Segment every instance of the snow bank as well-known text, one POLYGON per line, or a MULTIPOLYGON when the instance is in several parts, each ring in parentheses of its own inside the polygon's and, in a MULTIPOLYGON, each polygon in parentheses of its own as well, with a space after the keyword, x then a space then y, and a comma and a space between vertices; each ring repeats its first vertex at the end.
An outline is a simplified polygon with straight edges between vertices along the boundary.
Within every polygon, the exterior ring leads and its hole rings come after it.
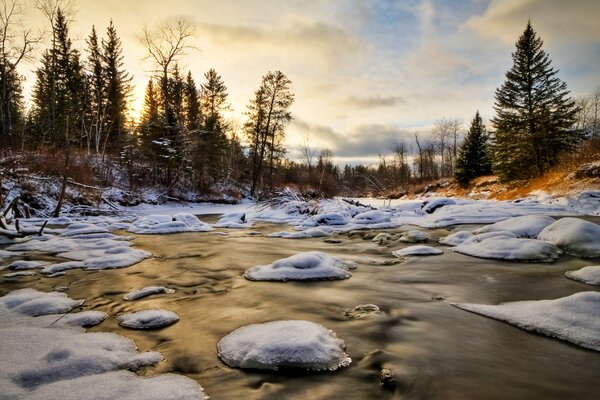
POLYGON ((372 210, 355 215, 352 219, 352 222, 356 224, 378 224, 390 222, 390 216, 386 213, 382 211, 376 210, 372 210))
POLYGON ((65 237, 78 235, 97 234, 104 234, 110 232, 106 228, 100 227, 94 224, 86 223, 73 223, 68 226, 59 236, 67 236, 65 237))
POLYGON ((430 236, 425 232, 417 230, 409 230, 411 231, 404 232, 400 237, 398 240, 402 242, 415 243, 420 242, 424 242, 430 239, 430 236))
POLYGON ((584 283, 592 285, 600 285, 600 265, 596 266, 588 266, 578 270, 572 271, 566 271, 565 276, 571 279, 583 282, 584 283))
POLYGON ((48 314, 66 313, 83 304, 84 300, 73 300, 67 297, 66 293, 52 292, 47 293, 27 288, 14 291, 0 298, 0 307, 10 311, 16 314, 31 316, 36 316, 48 314))
POLYGON ((563 218, 550 225, 540 232, 538 239, 551 243, 561 248, 565 253, 580 257, 591 258, 600 257, 600 226, 594 223, 575 218, 563 218))
POLYGON ((186 232, 205 232, 213 230, 212 226, 201 221, 194 215, 186 213, 180 213, 173 216, 163 215, 148 215, 134 221, 127 230, 130 232, 140 234, 168 234, 186 232))
POLYGON ((252 223, 248 221, 246 217, 246 213, 242 212, 235 212, 229 213, 223 215, 218 221, 215 225, 215 227, 220 228, 227 228, 240 229, 252 227, 252 223))
POLYGON ((331 212, 323 213, 316 215, 310 217, 299 226, 304 227, 313 227, 321 225, 336 225, 334 226, 342 225, 346 225, 349 223, 350 217, 349 213, 342 213, 340 209, 340 212, 331 212))
POLYGON ((297 239, 312 238, 329 236, 333 230, 331 229, 327 229, 328 227, 318 227, 302 230, 304 231, 290 232, 286 231, 276 232, 269 234, 268 237, 278 238, 293 239, 297 239))
POLYGON ((577 345, 598 351, 600 351, 600 292, 580 292, 567 297, 552 300, 524 301, 505 303, 498 305, 460 304, 452 304, 459 308, 510 323, 524 329, 537 332, 571 342, 577 345))
POLYGON ((516 238, 537 238, 539 234, 542 230, 556 221, 556 220, 550 217, 542 215, 525 215, 527 216, 514 217, 489 225, 488 225, 476 230, 475 233, 499 232, 498 231, 513 233, 516 238))
POLYGON ((277 281, 300 280, 328 280, 345 279, 351 276, 349 269, 356 268, 356 264, 317 251, 300 253, 277 261, 269 265, 260 265, 246 270, 244 275, 247 279, 257 281, 277 281))
POLYGON ((441 208, 448 205, 453 205, 457 203, 452 199, 446 198, 440 198, 438 199, 433 199, 425 202, 422 207, 422 210, 428 214, 432 214, 433 213, 440 208, 441 208))
POLYGON ((177 314, 171 311, 155 309, 153 310, 144 310, 120 315, 116 317, 120 324, 125 327, 135 329, 157 329, 171 325, 177 322, 179 318, 177 314))
POLYGON ((133 341, 113 333, 85 333, 78 327, 98 324, 107 315, 96 311, 88 311, 63 315, 45 315, 31 318, 30 310, 21 307, 34 299, 38 300, 35 314, 68 311, 69 307, 82 301, 68 299, 62 294, 37 292, 31 289, 22 289, 0 298, 0 353, 2 357, 0 364, 0 397, 8 399, 44 400, 49 399, 75 400, 90 399, 98 400, 121 399, 135 400, 184 399, 205 399, 202 388, 193 380, 179 375, 166 374, 150 378, 143 378, 123 369, 137 370, 142 367, 158 363, 163 357, 157 352, 138 353, 133 341))
POLYGON ((489 238, 477 243, 464 244, 454 247, 452 250, 459 253, 476 257, 511 261, 534 262, 554 262, 559 256, 561 252, 556 246, 539 240, 533 239, 499 238, 489 238))
POLYGON ((232 367, 265 369, 294 368, 300 368, 312 370, 335 370, 349 365, 352 361, 343 350, 345 346, 343 341, 337 338, 333 332, 318 324, 306 321, 295 321, 277 321, 260 324, 255 324, 242 327, 234 331, 220 340, 218 344, 218 355, 226 364, 232 367))
POLYGON ((13 262, 9 264, 8 268, 14 270, 25 270, 41 268, 48 263, 44 262, 19 260, 13 262))
POLYGON ((439 255, 443 254, 443 250, 432 247, 423 245, 416 245, 414 246, 410 246, 399 250, 393 251, 393 255, 397 257, 415 256, 428 255, 439 255))
POLYGON ((155 294, 160 294, 162 293, 171 294, 175 292, 175 290, 167 288, 163 286, 149 286, 141 289, 130 292, 125 295, 122 299, 130 301, 135 300, 155 294))

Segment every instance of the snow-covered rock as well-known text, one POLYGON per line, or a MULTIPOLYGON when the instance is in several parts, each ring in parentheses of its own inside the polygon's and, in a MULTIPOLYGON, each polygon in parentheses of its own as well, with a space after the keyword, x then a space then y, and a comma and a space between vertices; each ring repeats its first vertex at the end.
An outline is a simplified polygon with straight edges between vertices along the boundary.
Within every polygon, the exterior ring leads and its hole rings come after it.
POLYGON ((390 222, 390 216, 386 213, 382 211, 378 210, 372 210, 370 211, 364 212, 356 215, 352 218, 352 222, 356 224, 378 224, 383 223, 390 222))
POLYGON ((565 274, 568 278, 592 285, 600 285, 600 265, 596 266, 587 266, 581 269, 573 271, 567 271, 565 274))
POLYGON ((318 251, 300 253, 277 261, 269 265, 260 265, 246 270, 244 275, 248 280, 263 281, 313 280, 328 280, 345 279, 351 276, 349 269, 356 268, 356 264, 318 251))
POLYGON ((339 212, 326 212, 328 213, 323 213, 312 216, 302 223, 300 226, 305 227, 313 227, 321 225, 347 225, 349 222, 349 216, 343 213, 339 212))
POLYGON ((0 308, 4 308, 14 313, 23 315, 34 316, 49 314, 66 313, 83 304, 84 300, 73 300, 67 297, 66 293, 52 292, 42 292, 28 288, 13 291, 0 298, 0 308))
POLYGON ((277 321, 260 324, 255 324, 242 327, 234 331, 220 340, 218 344, 218 355, 226 364, 232 367, 265 369, 298 368, 313 370, 335 370, 349 365, 352 361, 344 351, 345 346, 343 341, 337 338, 333 332, 318 324, 306 321, 293 321, 277 321))
POLYGON ((544 215, 525 215, 527 216, 514 217, 485 226, 476 230, 475 233, 499 232, 498 231, 513 233, 516 238, 537 238, 539 234, 542 230, 556 221, 555 219, 544 215))
POLYGON ((125 327, 135 329, 156 329, 168 326, 176 323, 179 319, 178 315, 171 311, 155 309, 151 310, 144 310, 120 315, 115 318, 119 321, 119 324, 125 327))
POLYGON ((300 231, 290 232, 286 231, 274 232, 266 236, 275 238, 296 239, 312 238, 329 236, 333 231, 331 228, 323 226, 325 227, 318 227, 310 228, 300 231))
POLYGON ((416 246, 411 246, 398 250, 393 251, 393 255, 397 257, 416 256, 435 255, 439 255, 443 254, 443 250, 435 248, 430 246, 420 245, 414 245, 416 246))
POLYGON ((598 351, 600 351, 600 292, 580 292, 567 297, 551 300, 523 301, 505 303, 498 305, 464 304, 452 304, 459 308, 510 323, 526 330, 537 332, 571 342, 577 345, 598 351))
POLYGON ((400 236, 399 241, 404 242, 411 243, 424 242, 430 239, 430 236, 425 232, 417 230, 411 230, 406 232, 405 232, 400 236))
POLYGON ((48 263, 44 262, 19 260, 13 262, 9 264, 8 268, 14 270, 25 270, 41 268, 48 263))
POLYGON ((475 236, 471 232, 465 231, 458 231, 448 235, 445 237, 440 239, 438 243, 450 246, 456 246, 461 245, 472 239, 475 236))
POLYGON ((252 223, 247 220, 246 213, 242 212, 234 212, 232 213, 227 213, 221 216, 218 221, 215 225, 215 227, 219 228, 223 228, 240 229, 252 227, 252 223))
POLYGON ((163 286, 149 286, 141 289, 130 292, 125 295, 122 299, 130 301, 135 300, 155 294, 160 294, 162 293, 171 294, 175 292, 175 290, 167 288, 163 286))
POLYGON ((511 261, 534 262, 554 262, 559 256, 561 252, 557 247, 551 244, 535 239, 497 238, 488 238, 480 242, 464 244, 454 247, 452 250, 459 253, 476 257, 511 261))
POLYGON ((212 226, 201 221, 194 215, 186 213, 180 213, 173 216, 163 215, 148 215, 134 221, 127 230, 130 232, 140 234, 166 234, 186 232, 205 232, 213 230, 212 226))
POLYGON ((440 198, 438 199, 434 199, 430 200, 423 204, 422 209, 424 211, 428 214, 432 214, 433 213, 440 208, 449 205, 453 205, 457 203, 452 199, 446 198, 440 198))
POLYGON ((600 225, 580 219, 567 217, 559 220, 548 226, 538 234, 538 239, 551 243, 561 248, 565 253, 580 257, 591 258, 600 257, 600 225))

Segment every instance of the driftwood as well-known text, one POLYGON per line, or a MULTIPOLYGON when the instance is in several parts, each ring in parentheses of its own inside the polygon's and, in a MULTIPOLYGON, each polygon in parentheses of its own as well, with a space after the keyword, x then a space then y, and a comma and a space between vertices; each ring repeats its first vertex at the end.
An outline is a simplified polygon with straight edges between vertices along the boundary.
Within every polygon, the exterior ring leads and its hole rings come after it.
POLYGON ((351 205, 369 208, 373 210, 376 210, 376 208, 372 206, 363 204, 356 200, 344 199, 342 199, 342 201, 351 205))
POLYGON ((19 225, 19 219, 15 219, 15 231, 8 229, 6 224, 3 220, 3 218, 0 218, 0 236, 6 237, 10 239, 21 238, 28 236, 32 236, 36 235, 38 236, 42 236, 44 230, 48 222, 48 220, 45 221, 38 231, 22 231, 19 225))

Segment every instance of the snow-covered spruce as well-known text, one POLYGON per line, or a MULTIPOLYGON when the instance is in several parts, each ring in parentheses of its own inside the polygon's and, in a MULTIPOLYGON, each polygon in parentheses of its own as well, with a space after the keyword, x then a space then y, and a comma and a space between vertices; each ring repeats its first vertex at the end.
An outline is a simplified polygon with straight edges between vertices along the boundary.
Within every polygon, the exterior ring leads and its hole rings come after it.
POLYGON ((497 238, 490 238, 479 242, 460 245, 453 248, 452 250, 459 253, 475 257, 510 261, 531 262, 553 262, 558 259, 561 252, 559 248, 551 244, 535 239, 497 238))
POLYGON ((537 332, 571 342, 577 345, 598 351, 600 351, 600 292, 580 292, 567 297, 551 300, 523 301, 504 303, 499 305, 463 304, 452 304, 459 308, 510 323, 526 330, 537 332))
POLYGON ((151 310, 144 310, 120 315, 116 317, 120 325, 133 329, 157 329, 171 325, 177 322, 179 319, 178 315, 171 311, 155 309, 151 310))
POLYGON ((171 294, 175 292, 175 290, 167 288, 163 286, 149 286, 141 289, 132 291, 124 295, 123 299, 130 301, 135 300, 155 294, 160 294, 162 293, 171 294))
POLYGON ((276 261, 268 265, 260 265, 246 270, 244 275, 247 279, 257 281, 278 281, 301 280, 332 280, 345 279, 351 276, 349 269, 356 268, 356 264, 334 256, 330 256, 322 252, 315 251, 301 253, 282 259, 276 261))
POLYGON ((548 216, 540 215, 525 215, 527 216, 513 217, 478 229, 474 232, 477 234, 492 232, 509 232, 518 238, 537 238, 539 234, 542 230, 556 221, 556 220, 548 216))
POLYGON ((443 254, 443 250, 428 246, 422 245, 414 245, 416 246, 411 246, 398 250, 393 251, 393 255, 397 257, 417 256, 439 255, 443 254))
POLYGON ((79 327, 97 324, 105 318, 106 314, 96 311, 87 311, 63 315, 50 313, 65 309, 65 303, 74 302, 79 305, 81 301, 68 299, 53 292, 45 293, 24 289, 0 297, 0 352, 2 359, 0 366, 0 385, 2 398, 35 400, 50 399, 74 400, 91 399, 154 400, 170 399, 174 400, 205 399, 203 389, 193 380, 180 375, 164 374, 149 378, 140 377, 126 369, 134 370, 158 363, 163 357, 157 352, 138 353, 133 341, 113 333, 84 333, 79 327), (28 308, 22 308, 24 298, 30 298, 28 308), (37 308, 30 303, 34 298, 37 303, 37 308), (42 316, 31 317, 31 313, 42 316), (34 307, 37 312, 30 312, 34 307))
POLYGON ((563 218, 550 225, 540 232, 538 239, 551 243, 561 248, 565 253, 580 257, 591 258, 600 257, 600 225, 596 224, 576 218, 563 218))
POLYGON ((571 279, 575 280, 591 285, 600 285, 600 265, 595 266, 587 266, 578 270, 572 271, 566 271, 565 276, 571 279))
POLYGON ((288 320, 249 325, 237 329, 221 339, 218 344, 218 356, 228 365, 233 367, 277 370, 281 368, 299 368, 311 370, 335 370, 349 365, 352 361, 344 351, 345 345, 343 341, 337 338, 333 332, 318 324, 312 322, 296 320, 288 320))
POLYGON ((130 232, 140 234, 168 234, 186 232, 205 232, 213 230, 212 226, 199 220, 196 216, 186 213, 180 213, 173 216, 163 215, 148 215, 134 221, 127 230, 130 232))
POLYGON ((430 236, 425 232, 417 230, 411 230, 403 233, 398 240, 401 242, 414 243, 420 242, 424 242, 430 239, 430 236))

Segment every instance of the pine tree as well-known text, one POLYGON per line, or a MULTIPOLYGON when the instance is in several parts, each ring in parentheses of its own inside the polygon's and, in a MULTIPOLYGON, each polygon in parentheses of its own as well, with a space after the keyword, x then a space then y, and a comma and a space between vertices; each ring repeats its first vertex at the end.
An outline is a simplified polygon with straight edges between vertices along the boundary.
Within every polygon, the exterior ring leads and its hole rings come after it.
POLYGON ((488 152, 488 134, 478 111, 477 111, 466 137, 459 151, 454 176, 457 182, 461 185, 467 185, 471 179, 480 176, 491 174, 491 161, 488 152))
POLYGON ((188 71, 185 84, 184 93, 185 123, 185 129, 193 135, 199 134, 198 133, 202 119, 200 100, 198 89, 190 71, 188 71))
POLYGON ((120 149, 124 141, 125 127, 127 121, 128 105, 128 101, 132 91, 131 81, 132 77, 124 69, 124 59, 121 41, 114 26, 112 19, 107 29, 106 35, 106 39, 102 39, 102 56, 105 79, 105 88, 106 94, 105 98, 106 130, 106 134, 110 139, 111 147, 117 150, 120 149))
POLYGON ((90 126, 86 129, 87 133, 87 147, 89 152, 93 143, 96 153, 100 153, 100 148, 103 142, 104 127, 105 117, 105 93, 106 89, 105 80, 105 73, 102 60, 102 55, 100 50, 98 38, 94 25, 86 42, 88 46, 88 56, 87 71, 89 78, 90 93, 89 103, 89 107, 91 111, 90 126))
POLYGON ((543 174, 550 167, 555 164, 559 153, 573 148, 581 141, 581 134, 573 129, 576 111, 575 103, 570 97, 565 83, 556 76, 558 71, 553 68, 548 55, 542 48, 543 43, 529 23, 516 44, 516 50, 512 55, 514 65, 506 74, 506 81, 496 91, 495 109, 496 115, 491 121, 496 130, 494 140, 494 170, 503 180, 520 179, 543 174))

